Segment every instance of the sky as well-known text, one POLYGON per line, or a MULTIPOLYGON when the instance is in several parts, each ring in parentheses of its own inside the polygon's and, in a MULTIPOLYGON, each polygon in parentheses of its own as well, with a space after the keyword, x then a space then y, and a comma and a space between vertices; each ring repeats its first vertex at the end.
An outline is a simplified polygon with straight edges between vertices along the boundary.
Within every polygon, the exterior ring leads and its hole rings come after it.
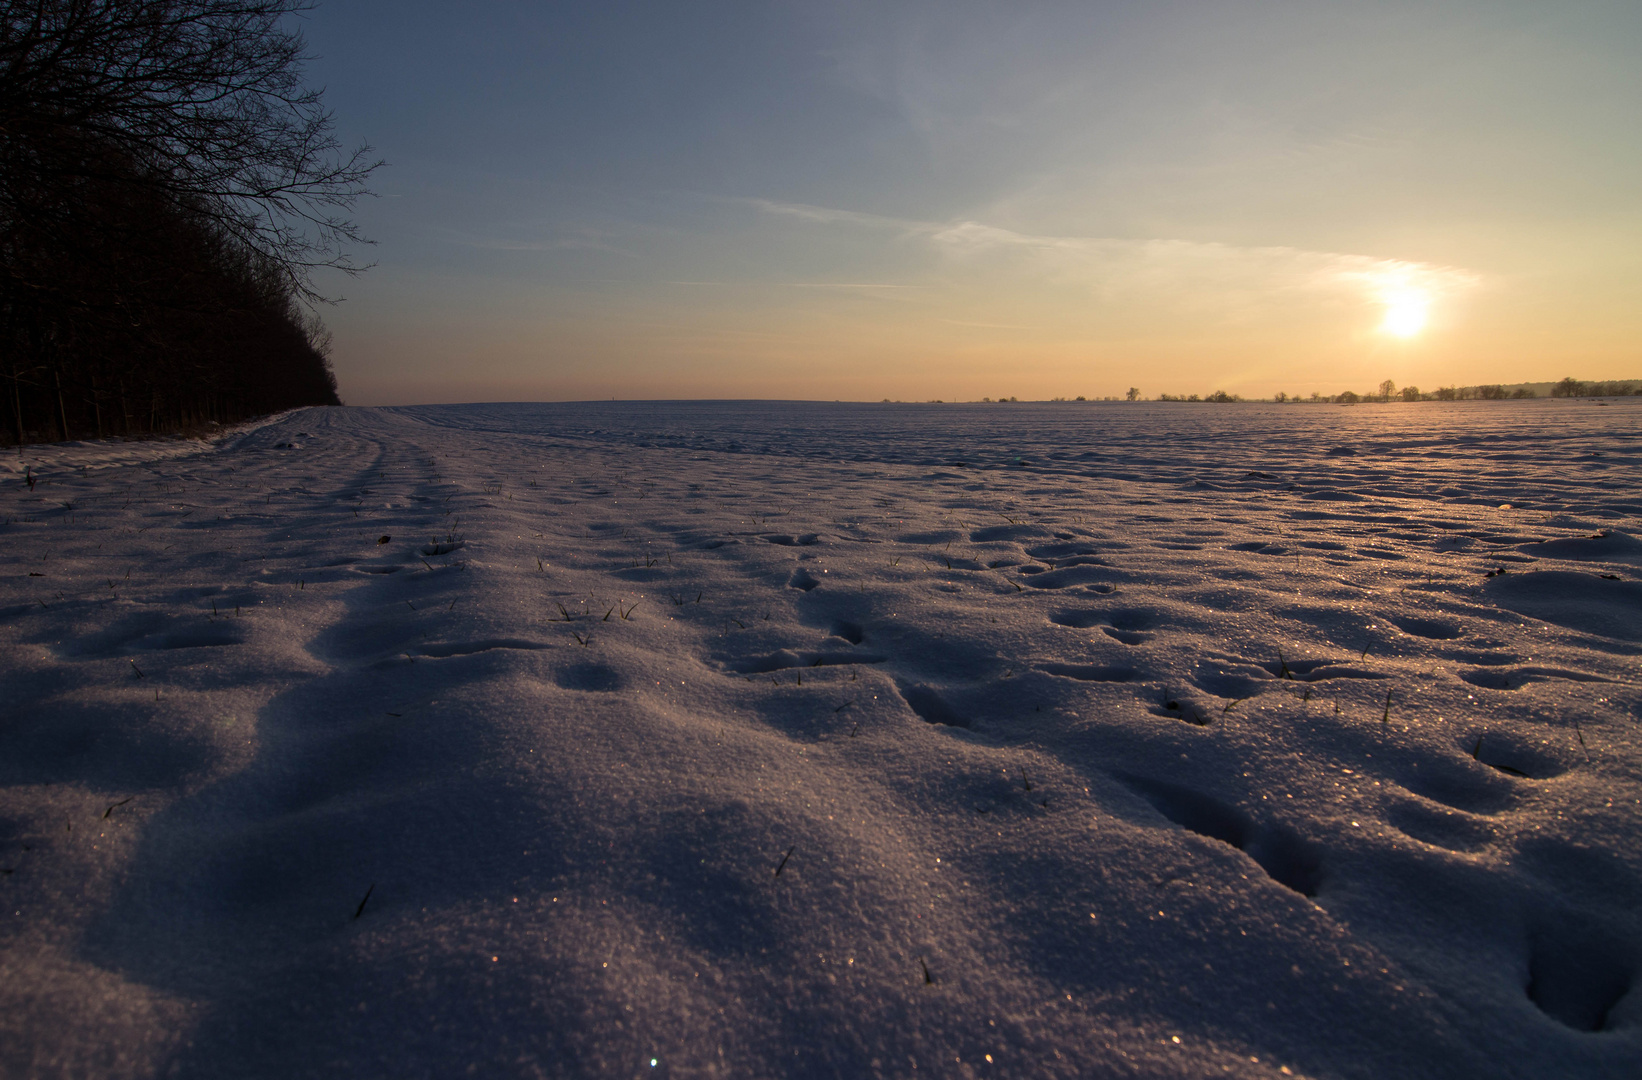
POLYGON ((365 275, 321 277, 341 394, 351 404, 532 400, 723 398, 958 400, 1228 391, 1246 396, 1493 382, 1642 377, 1642 3, 1393 2, 773 3, 564 3, 323 0, 303 18, 310 82, 324 88, 344 143, 368 142, 385 161, 357 215, 371 239, 365 275))

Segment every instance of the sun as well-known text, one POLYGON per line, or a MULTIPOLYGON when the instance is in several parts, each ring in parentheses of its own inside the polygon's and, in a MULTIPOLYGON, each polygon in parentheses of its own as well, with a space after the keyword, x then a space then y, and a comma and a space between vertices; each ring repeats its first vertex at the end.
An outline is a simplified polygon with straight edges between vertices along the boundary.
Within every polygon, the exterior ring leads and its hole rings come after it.
POLYGON ((1387 334, 1407 339, 1415 336, 1425 327, 1431 298, 1425 292, 1417 290, 1399 290, 1385 295, 1386 310, 1380 329, 1387 334))

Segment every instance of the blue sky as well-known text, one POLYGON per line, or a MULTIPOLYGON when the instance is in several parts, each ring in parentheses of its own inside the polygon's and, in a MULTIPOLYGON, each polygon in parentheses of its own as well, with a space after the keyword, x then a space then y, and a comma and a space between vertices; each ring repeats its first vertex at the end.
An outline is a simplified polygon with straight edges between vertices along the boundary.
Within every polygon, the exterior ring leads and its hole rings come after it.
POLYGON ((325 87, 344 140, 368 140, 388 162, 361 212, 378 266, 359 279, 321 283, 347 301, 327 311, 344 398, 355 403, 613 397, 955 398, 1175 392, 1363 389, 1389 376, 1401 384, 1640 376, 1642 166, 1642 5, 1631 3, 692 4, 438 4, 329 0, 305 18, 312 81, 325 87))

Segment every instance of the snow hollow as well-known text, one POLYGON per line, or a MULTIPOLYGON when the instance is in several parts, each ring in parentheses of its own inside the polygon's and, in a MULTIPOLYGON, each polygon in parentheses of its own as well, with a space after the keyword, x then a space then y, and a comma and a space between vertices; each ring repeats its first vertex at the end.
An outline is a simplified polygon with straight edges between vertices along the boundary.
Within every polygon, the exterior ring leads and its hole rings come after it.
POLYGON ((1642 1073, 1642 469, 1642 400, 1360 405, 595 403, 299 410, 207 443, 68 444, 5 459, 0 529, 0 1074, 18 1077, 1634 1077, 1642 1073))

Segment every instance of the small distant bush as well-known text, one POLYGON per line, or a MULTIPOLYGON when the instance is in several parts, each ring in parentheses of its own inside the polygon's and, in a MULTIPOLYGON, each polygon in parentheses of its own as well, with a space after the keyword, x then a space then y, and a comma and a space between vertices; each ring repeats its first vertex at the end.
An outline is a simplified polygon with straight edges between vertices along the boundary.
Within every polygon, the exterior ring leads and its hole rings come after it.
POLYGON ((1458 391, 1454 386, 1438 388, 1435 394, 1436 399, 1442 401, 1453 401, 1458 399, 1458 391))
POLYGON ((1347 390, 1336 396, 1335 401, 1342 404, 1353 404, 1358 403, 1361 399, 1359 395, 1352 391, 1347 390))
POLYGON ((1240 396, 1233 394, 1229 394, 1221 390, 1217 390, 1207 396, 1204 400, 1208 402, 1217 403, 1229 403, 1241 401, 1240 396))
POLYGON ((1483 400, 1504 400, 1508 395, 1503 386, 1497 385, 1484 385, 1476 388, 1476 396, 1483 400))
POLYGON ((1401 389, 1400 394, 1401 399, 1405 402, 1415 402, 1422 399, 1422 395, 1417 386, 1406 386, 1401 389))
POLYGON ((1512 399, 1534 399, 1537 395, 1533 390, 1525 387, 1520 387, 1511 394, 1512 399))
POLYGON ((1583 383, 1571 377, 1566 377, 1551 388, 1551 397, 1575 397, 1580 396, 1586 391, 1583 383))

